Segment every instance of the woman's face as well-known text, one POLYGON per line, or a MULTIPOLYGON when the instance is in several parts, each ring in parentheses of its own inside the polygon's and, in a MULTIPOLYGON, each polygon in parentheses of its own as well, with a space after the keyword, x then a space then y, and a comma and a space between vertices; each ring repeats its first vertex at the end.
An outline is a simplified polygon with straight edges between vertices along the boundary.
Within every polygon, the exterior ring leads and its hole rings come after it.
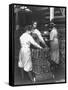
POLYGON ((37 26, 37 22, 34 22, 33 25, 34 28, 38 27, 37 26))

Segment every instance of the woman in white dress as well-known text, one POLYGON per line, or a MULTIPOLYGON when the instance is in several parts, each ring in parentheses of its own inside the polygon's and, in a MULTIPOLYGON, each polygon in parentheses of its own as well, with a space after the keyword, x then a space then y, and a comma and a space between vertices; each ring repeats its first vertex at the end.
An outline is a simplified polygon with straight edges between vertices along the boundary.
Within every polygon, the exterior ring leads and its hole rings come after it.
POLYGON ((36 34, 40 42, 42 42, 45 46, 45 42, 40 31, 37 29, 37 21, 34 21, 32 25, 32 30, 30 31, 34 34, 36 34))
POLYGON ((35 81, 35 79, 32 75, 32 67, 31 54, 30 46, 31 44, 40 49, 42 49, 42 48, 39 44, 38 45, 32 37, 31 34, 30 27, 27 27, 25 28, 26 30, 27 31, 20 36, 20 41, 21 47, 19 55, 18 67, 21 68, 25 69, 23 70, 29 73, 28 74, 31 80, 34 81, 35 81))
POLYGON ((54 66, 54 70, 56 66, 59 65, 59 47, 58 34, 56 27, 55 29, 55 24, 53 23, 51 23, 51 27, 50 36, 50 42, 51 54, 51 62, 53 62, 53 64, 52 65, 54 66))

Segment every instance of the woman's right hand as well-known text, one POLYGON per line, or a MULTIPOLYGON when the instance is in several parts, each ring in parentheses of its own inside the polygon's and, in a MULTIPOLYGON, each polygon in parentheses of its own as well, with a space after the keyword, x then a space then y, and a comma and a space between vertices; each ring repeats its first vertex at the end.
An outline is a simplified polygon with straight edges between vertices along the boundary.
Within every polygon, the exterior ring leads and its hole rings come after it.
POLYGON ((43 49, 43 47, 40 47, 40 49, 43 49))

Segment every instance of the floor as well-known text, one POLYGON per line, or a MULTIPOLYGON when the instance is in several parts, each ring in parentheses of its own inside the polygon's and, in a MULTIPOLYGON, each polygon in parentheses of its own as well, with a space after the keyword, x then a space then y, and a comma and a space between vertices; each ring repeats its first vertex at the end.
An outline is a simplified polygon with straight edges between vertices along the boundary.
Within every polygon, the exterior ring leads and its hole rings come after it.
MULTIPOLYGON (((55 78, 53 80, 53 78, 45 80, 38 81, 37 80, 35 84, 41 84, 46 83, 44 84, 52 83, 65 82, 65 68, 64 70, 62 66, 61 68, 61 64, 55 71, 54 74, 55 78)), ((33 84, 31 80, 29 78, 25 72, 25 76, 23 81, 21 77, 20 79, 21 76, 20 77, 19 75, 15 81, 15 85, 21 85, 25 84, 23 85, 28 84, 33 84)), ((21 75, 20 72, 18 72, 20 75, 21 75)))

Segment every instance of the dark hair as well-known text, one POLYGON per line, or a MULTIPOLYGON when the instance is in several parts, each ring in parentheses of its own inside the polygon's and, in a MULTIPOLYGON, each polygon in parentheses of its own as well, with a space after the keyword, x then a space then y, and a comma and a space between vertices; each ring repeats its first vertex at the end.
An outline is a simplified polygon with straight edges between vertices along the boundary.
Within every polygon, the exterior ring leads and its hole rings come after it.
POLYGON ((50 28, 56 27, 55 26, 55 24, 54 23, 50 23, 50 28))
POLYGON ((35 22, 39 23, 36 21, 36 20, 34 21, 32 21, 32 26, 34 23, 35 22))
POLYGON ((52 28, 56 26, 55 21, 53 18, 50 22, 50 28, 52 28))
POLYGON ((32 26, 30 25, 26 26, 25 26, 24 30, 26 31, 28 31, 26 30, 31 31, 32 26))

